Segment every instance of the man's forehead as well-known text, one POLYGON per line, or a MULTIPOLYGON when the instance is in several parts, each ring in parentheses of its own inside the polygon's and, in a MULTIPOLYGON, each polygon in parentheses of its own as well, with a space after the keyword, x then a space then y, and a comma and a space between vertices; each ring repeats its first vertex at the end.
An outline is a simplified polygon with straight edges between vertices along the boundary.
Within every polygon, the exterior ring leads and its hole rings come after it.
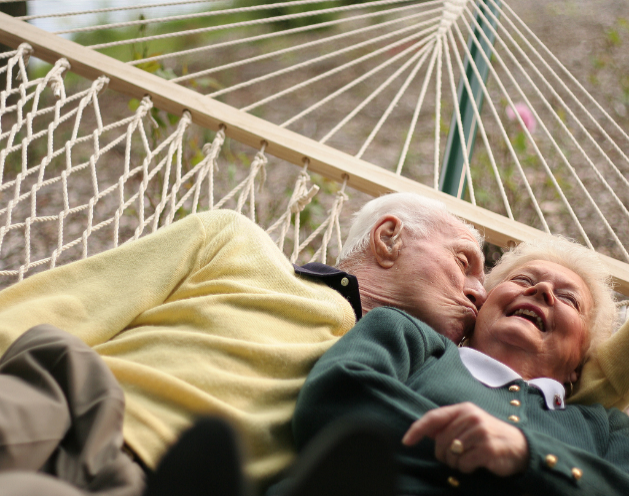
POLYGON ((459 245, 473 249, 482 257, 482 252, 477 239, 466 225, 459 221, 453 220, 447 228, 446 226, 447 233, 447 237, 451 242, 452 244, 459 245))

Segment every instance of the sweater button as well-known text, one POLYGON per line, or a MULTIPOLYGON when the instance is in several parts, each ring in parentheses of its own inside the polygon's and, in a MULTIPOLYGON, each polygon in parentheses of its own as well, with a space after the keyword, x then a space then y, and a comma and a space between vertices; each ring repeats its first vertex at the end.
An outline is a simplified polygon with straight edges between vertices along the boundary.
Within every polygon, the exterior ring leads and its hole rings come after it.
POLYGON ((521 402, 518 400, 515 399, 510 401, 510 404, 517 407, 521 406, 521 402))
POLYGON ((518 416, 514 415, 510 415, 508 418, 508 420, 512 422, 517 423, 521 420, 520 419, 518 416))
POLYGON ((546 465, 550 468, 552 468, 556 465, 557 461, 558 461, 556 456, 551 454, 547 454, 549 455, 546 455, 545 460, 546 465))
POLYGON ((452 486, 453 487, 458 487, 460 484, 459 480, 452 476, 449 476, 447 480, 448 484, 452 486))
POLYGON ((582 476, 583 474, 581 469, 574 467, 571 471, 573 476, 575 480, 579 480, 582 476))
POLYGON ((521 389, 520 388, 519 386, 514 384, 515 385, 512 385, 507 389, 511 392, 517 392, 521 389))
POLYGON ((341 280, 341 285, 345 287, 348 286, 349 283, 349 279, 347 277, 343 277, 341 280))

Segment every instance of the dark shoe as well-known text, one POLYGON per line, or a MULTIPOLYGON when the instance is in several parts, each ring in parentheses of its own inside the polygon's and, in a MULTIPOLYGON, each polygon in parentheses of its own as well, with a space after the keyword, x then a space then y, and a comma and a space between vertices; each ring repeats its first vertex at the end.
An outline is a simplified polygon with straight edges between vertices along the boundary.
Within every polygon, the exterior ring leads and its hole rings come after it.
POLYGON ((380 425, 368 422, 357 422, 353 420, 341 420, 320 433, 310 444, 299 458, 289 478, 271 489, 270 493, 285 496, 394 496, 396 473, 392 442, 380 425))
POLYGON ((240 455, 234 430, 224 421, 216 418, 208 418, 200 420, 179 439, 165 455, 154 473, 149 476, 148 483, 144 496, 244 496, 248 494, 242 472, 240 455))

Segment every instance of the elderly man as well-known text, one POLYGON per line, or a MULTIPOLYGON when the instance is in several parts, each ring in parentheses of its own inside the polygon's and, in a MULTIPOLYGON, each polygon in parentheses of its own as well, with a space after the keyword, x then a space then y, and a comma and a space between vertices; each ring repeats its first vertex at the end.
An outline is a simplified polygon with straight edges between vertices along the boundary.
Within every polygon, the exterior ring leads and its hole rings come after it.
MULTIPOLYGON (((473 328, 477 311, 484 300, 482 242, 476 231, 447 213, 443 204, 412 194, 392 194, 369 202, 355 218, 338 270, 318 263, 294 268, 264 232, 241 215, 223 210, 190 216, 150 236, 96 256, 34 276, 0 293, 0 352, 12 347, 0 362, 0 381, 10 373, 47 387, 25 405, 5 397, 8 413, 0 419, 0 429, 20 434, 6 438, 8 444, 24 446, 26 431, 37 437, 27 441, 37 458, 22 448, 14 458, 10 447, 0 454, 0 466, 46 471, 86 490, 107 489, 98 471, 120 473, 119 436, 108 445, 101 435, 78 441, 79 434, 115 432, 123 414, 120 395, 114 391, 102 417, 95 406, 106 394, 92 394, 116 387, 106 368, 98 372, 98 360, 73 337, 69 351, 56 349, 46 356, 50 338, 63 341, 63 335, 49 326, 68 331, 98 352, 125 393, 123 431, 125 445, 138 462, 152 468, 175 438, 200 415, 212 414, 227 418, 243 436, 247 457, 246 470, 254 482, 263 487, 294 458, 290 422, 299 389, 316 360, 365 313, 378 306, 396 306, 420 318, 456 342, 473 328), (66 456, 60 469, 58 452, 77 453, 87 443, 90 456, 66 456), (78 429, 75 422, 94 410, 84 425, 78 429), (19 429, 8 428, 17 416, 20 420, 19 429)), ((137 490, 137 477, 127 468, 130 494, 137 490)), ((10 397, 21 398, 19 389, 10 397)), ((126 483, 116 480, 116 489, 126 483)))

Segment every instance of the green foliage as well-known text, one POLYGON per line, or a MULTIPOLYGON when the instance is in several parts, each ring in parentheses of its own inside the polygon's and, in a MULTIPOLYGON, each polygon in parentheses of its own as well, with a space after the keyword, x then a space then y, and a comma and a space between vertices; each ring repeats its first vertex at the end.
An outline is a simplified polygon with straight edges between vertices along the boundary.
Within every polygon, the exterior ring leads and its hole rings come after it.
POLYGON ((617 46, 621 44, 621 39, 618 30, 612 28, 606 31, 607 42, 612 46, 617 46))
POLYGON ((603 31, 600 42, 592 46, 591 69, 587 77, 590 84, 599 87, 604 83, 607 88, 605 93, 609 106, 615 110, 617 114, 616 118, 620 118, 621 122, 629 116, 629 69, 626 63, 627 46, 629 42, 629 21, 624 18, 618 18, 612 26, 603 31))

